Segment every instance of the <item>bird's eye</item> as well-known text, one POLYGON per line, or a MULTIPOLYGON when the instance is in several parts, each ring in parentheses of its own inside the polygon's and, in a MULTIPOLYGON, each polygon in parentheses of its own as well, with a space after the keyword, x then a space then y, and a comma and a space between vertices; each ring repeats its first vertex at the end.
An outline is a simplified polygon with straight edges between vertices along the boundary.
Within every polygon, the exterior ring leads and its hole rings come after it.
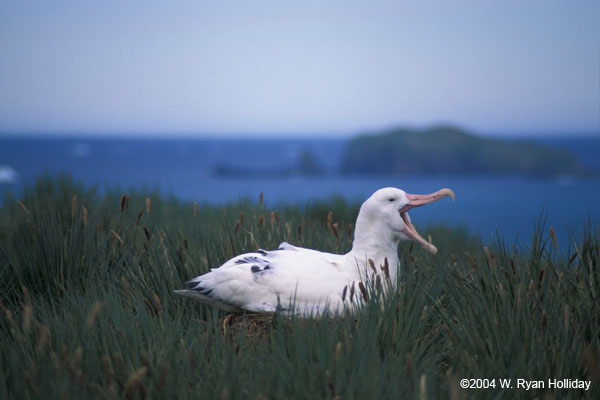
POLYGON ((389 203, 390 202, 393 202, 397 199, 393 198, 388 198, 389 203))

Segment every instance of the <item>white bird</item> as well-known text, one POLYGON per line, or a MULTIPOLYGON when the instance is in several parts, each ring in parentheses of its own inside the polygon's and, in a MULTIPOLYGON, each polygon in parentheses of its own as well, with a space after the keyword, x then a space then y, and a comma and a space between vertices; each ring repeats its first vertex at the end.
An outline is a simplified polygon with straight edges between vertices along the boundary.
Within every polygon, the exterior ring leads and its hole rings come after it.
POLYGON ((278 310, 292 311, 304 316, 319 316, 326 310, 333 315, 347 310, 351 312, 361 303, 366 281, 381 275, 392 287, 395 283, 399 264, 397 247, 401 240, 413 240, 435 255, 437 248, 421 236, 412 224, 408 212, 412 208, 421 206, 449 196, 454 200, 454 193, 446 188, 427 195, 408 194, 398 188, 384 188, 377 191, 362 204, 356 221, 352 250, 344 255, 328 253, 294 246, 284 242, 275 250, 268 251, 262 250, 237 256, 218 267, 185 283, 183 290, 175 290, 178 294, 194 297, 202 302, 230 312, 246 310, 251 312, 268 313, 278 310))

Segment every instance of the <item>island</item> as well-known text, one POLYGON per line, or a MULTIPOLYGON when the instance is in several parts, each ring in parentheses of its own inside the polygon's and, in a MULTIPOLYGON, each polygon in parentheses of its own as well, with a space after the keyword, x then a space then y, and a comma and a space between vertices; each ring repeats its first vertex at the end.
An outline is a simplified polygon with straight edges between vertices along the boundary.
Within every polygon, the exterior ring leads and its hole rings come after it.
POLYGON ((378 133, 362 134, 350 140, 342 157, 340 171, 344 174, 436 175, 455 174, 484 174, 509 175, 513 174, 541 176, 577 175, 586 174, 586 169, 571 152, 522 139, 510 140, 481 136, 453 126, 438 126, 424 129, 397 128, 378 133))

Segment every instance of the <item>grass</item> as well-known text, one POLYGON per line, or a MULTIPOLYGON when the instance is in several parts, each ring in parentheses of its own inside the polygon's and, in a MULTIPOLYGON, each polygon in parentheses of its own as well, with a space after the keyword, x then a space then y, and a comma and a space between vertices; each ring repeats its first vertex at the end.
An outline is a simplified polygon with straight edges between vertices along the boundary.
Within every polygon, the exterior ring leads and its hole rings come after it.
POLYGON ((486 246, 463 229, 430 227, 422 232, 431 235, 440 251, 435 257, 407 243, 400 246, 401 272, 397 294, 369 303, 354 317, 309 320, 281 315, 227 315, 173 294, 184 282, 239 253, 277 246, 282 241, 338 253, 350 250, 352 226, 359 206, 338 199, 301 208, 283 205, 276 210, 250 200, 219 206, 187 203, 153 193, 131 193, 128 197, 114 189, 101 196, 64 177, 56 180, 43 177, 18 200, 7 195, 0 209, 0 346, 0 398, 215 398, 219 399, 320 398, 360 399, 369 398, 418 399, 432 398, 600 398, 600 237, 597 227, 589 226, 582 238, 573 238, 566 254, 555 249, 551 232, 540 222, 530 242, 509 246, 500 238, 486 246), (516 378, 531 380, 566 379, 592 380, 590 390, 556 389, 516 389, 516 378), (459 379, 495 378, 495 389, 460 389, 459 379), (513 389, 500 389, 501 378, 512 379, 513 389))

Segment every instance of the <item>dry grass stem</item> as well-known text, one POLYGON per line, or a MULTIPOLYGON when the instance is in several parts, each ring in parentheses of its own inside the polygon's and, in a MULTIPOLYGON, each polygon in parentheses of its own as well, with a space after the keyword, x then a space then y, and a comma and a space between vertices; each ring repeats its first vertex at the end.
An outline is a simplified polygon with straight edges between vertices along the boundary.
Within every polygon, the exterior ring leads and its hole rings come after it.
POLYGON ((114 230, 110 229, 109 230, 110 232, 114 238, 118 240, 121 244, 124 244, 124 241, 122 239, 114 230))
POLYGON ((27 207, 19 200, 18 199, 17 203, 25 212, 27 215, 31 215, 31 214, 27 207))

